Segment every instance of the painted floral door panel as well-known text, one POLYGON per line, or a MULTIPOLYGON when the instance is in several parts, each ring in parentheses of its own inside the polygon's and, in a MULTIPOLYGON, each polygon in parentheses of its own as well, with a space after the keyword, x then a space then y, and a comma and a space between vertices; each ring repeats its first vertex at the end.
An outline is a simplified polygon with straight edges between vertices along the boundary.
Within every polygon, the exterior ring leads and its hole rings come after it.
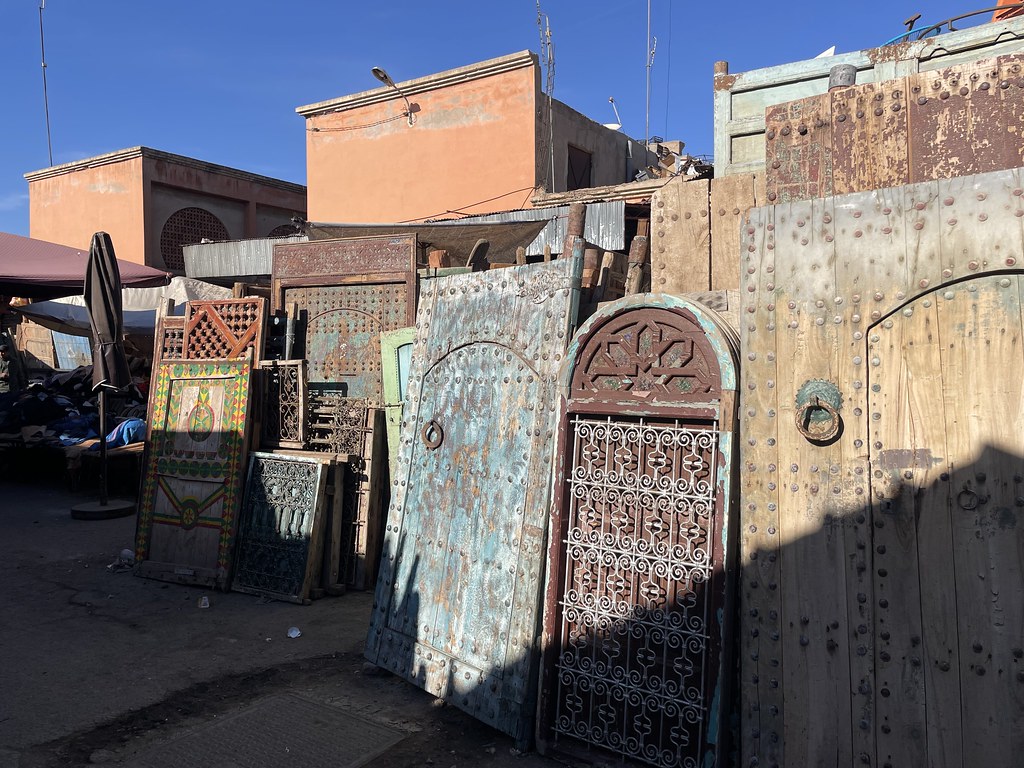
POLYGON ((158 371, 141 500, 136 546, 141 575, 191 583, 225 586, 229 575, 237 508, 244 468, 251 365, 246 361, 172 362, 161 364, 158 371))

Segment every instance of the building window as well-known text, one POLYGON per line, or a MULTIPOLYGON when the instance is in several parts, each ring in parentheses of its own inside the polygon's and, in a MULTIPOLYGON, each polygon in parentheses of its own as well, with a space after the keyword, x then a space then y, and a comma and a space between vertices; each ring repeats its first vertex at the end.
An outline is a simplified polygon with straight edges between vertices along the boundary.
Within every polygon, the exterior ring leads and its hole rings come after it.
POLYGON ((183 246, 199 243, 204 240, 221 241, 230 239, 227 229, 220 219, 205 209, 194 207, 189 207, 178 210, 168 218, 161 233, 160 244, 161 254, 166 268, 178 271, 184 271, 183 246))
POLYGON ((591 153, 572 145, 568 145, 568 168, 566 186, 566 192, 591 187, 591 179, 592 157, 591 153))

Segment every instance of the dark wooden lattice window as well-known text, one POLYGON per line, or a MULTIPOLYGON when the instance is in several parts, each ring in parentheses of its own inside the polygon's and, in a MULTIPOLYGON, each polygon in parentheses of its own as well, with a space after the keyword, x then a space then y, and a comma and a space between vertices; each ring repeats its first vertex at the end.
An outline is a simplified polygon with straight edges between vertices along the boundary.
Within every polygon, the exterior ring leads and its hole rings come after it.
POLYGON ((163 228, 160 241, 161 255, 168 269, 184 271, 183 246, 199 243, 204 239, 215 241, 221 241, 230 239, 227 229, 220 219, 205 209, 194 207, 188 207, 177 211, 169 217, 163 228))
POLYGON ((566 187, 566 191, 587 188, 591 187, 592 156, 590 152, 569 144, 568 149, 568 165, 566 187))

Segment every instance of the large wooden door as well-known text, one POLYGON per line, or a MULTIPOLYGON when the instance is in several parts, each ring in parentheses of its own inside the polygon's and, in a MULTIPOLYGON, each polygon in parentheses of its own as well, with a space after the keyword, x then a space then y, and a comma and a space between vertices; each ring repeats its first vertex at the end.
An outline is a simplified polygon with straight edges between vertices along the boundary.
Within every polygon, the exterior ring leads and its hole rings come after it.
POLYGON ((918 298, 872 328, 867 339, 872 516, 874 534, 875 670, 877 765, 979 766, 1018 765, 1024 752, 1024 734, 1019 725, 1024 717, 1024 576, 1024 350, 1021 308, 1022 276, 996 274, 958 283, 918 298))
POLYGON ((422 290, 395 475, 374 610, 366 647, 366 657, 525 743, 532 732, 538 626, 556 412, 556 375, 575 320, 581 262, 579 255, 556 262, 434 279, 422 290))

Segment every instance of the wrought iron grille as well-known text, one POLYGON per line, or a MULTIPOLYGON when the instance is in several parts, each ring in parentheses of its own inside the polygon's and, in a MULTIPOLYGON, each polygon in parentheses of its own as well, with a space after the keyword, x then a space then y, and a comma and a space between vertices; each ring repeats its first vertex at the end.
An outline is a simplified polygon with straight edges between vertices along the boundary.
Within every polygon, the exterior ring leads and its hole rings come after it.
POLYGON ((315 520, 321 505, 323 487, 319 480, 323 470, 320 464, 288 457, 253 456, 241 515, 234 589, 299 597, 305 597, 309 558, 319 556, 319 551, 311 551, 315 520))
POLYGON ((560 603, 561 616, 553 731, 655 766, 698 766, 710 702, 706 682, 710 646, 709 585, 713 564, 712 518, 715 510, 719 436, 713 425, 682 425, 680 421, 621 420, 577 415, 570 418, 569 446, 571 453, 567 483, 568 506, 563 539, 565 572, 560 603))

